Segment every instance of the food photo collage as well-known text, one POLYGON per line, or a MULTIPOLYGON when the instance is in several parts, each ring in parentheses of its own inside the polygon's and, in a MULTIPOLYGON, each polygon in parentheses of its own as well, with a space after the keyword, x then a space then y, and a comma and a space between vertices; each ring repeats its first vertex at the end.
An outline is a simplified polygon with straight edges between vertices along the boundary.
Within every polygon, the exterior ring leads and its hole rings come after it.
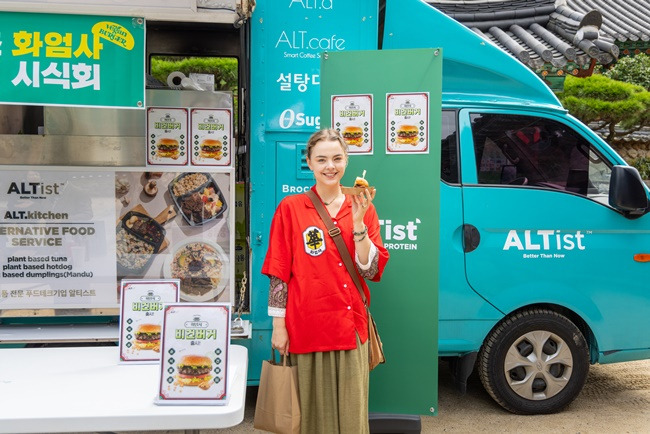
POLYGON ((229 218, 230 197, 233 192, 231 172, 128 172, 116 172, 115 179, 116 205, 116 262, 118 282, 124 279, 180 279, 180 300, 194 302, 231 302, 231 241, 232 237, 229 218))

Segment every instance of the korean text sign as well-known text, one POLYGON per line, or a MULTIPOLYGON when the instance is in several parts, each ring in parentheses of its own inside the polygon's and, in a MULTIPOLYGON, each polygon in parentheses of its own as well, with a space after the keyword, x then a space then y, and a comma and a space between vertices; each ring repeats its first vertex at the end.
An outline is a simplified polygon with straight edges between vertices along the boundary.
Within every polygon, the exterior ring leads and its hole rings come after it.
POLYGON ((346 50, 376 49, 377 40, 377 1, 291 0, 273 1, 263 0, 256 3, 252 42, 252 63, 264 67, 254 68, 252 80, 263 84, 266 97, 264 118, 267 123, 265 127, 267 131, 303 131, 312 132, 320 128, 319 100, 320 84, 320 59, 324 52, 338 52, 346 50))
POLYGON ((34 105, 61 105, 128 108, 144 108, 144 63, 145 27, 143 18, 0 12, 0 103, 34 105))

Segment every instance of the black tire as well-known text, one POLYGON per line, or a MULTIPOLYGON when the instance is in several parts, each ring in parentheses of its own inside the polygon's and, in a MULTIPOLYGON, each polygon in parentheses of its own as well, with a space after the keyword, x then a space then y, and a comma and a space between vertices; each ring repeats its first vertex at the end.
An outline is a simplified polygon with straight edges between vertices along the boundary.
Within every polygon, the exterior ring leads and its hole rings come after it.
POLYGON ((496 402, 508 411, 518 414, 545 414, 557 412, 565 407, 575 399, 583 388, 589 369, 589 350, 584 336, 574 323, 564 316, 553 311, 545 309, 530 309, 513 314, 504 320, 491 331, 480 350, 478 362, 480 378, 484 387, 496 402))

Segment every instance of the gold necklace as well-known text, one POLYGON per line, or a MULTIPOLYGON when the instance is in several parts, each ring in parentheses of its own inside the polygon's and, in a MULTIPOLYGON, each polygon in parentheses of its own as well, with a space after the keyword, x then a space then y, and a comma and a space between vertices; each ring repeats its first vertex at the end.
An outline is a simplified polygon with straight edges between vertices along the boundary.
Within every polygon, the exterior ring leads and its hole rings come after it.
POLYGON ((340 195, 341 194, 337 194, 331 201, 327 202, 326 203, 323 199, 323 203, 327 206, 328 206, 334 202, 340 195))

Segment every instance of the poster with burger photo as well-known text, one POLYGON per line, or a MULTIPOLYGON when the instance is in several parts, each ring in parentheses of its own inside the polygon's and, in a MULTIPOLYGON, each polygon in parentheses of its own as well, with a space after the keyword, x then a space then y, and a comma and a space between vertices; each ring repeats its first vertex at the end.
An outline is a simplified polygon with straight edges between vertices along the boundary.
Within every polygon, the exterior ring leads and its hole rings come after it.
POLYGON ((348 153, 352 154, 373 155, 372 118, 373 96, 369 94, 358 94, 356 95, 333 95, 331 100, 332 120, 332 124, 336 130, 340 132, 345 142, 348 146, 348 153))
POLYGON ((120 327, 119 343, 120 353, 120 363, 156 363, 160 360, 161 342, 161 333, 163 318, 163 310, 164 304, 178 302, 180 293, 180 280, 176 279, 156 280, 125 280, 121 280, 120 327))
POLYGON ((164 405, 168 404, 227 405, 229 379, 228 358, 229 352, 231 307, 230 303, 173 303, 165 306, 163 324, 159 387, 155 403, 164 405))
POLYGON ((188 134, 188 111, 184 108, 154 107, 147 108, 147 124, 146 141, 147 165, 154 166, 185 166, 189 163, 188 154, 188 146, 187 142, 188 134))
POLYGON ((386 109, 387 123, 386 154, 429 154, 429 93, 393 93, 387 95, 386 109))
POLYGON ((190 114, 190 126, 191 148, 190 155, 191 165, 198 166, 210 166, 227 167, 231 166, 232 160, 231 152, 233 140, 232 131, 232 110, 227 108, 221 109, 214 108, 210 109, 191 109, 190 114))

